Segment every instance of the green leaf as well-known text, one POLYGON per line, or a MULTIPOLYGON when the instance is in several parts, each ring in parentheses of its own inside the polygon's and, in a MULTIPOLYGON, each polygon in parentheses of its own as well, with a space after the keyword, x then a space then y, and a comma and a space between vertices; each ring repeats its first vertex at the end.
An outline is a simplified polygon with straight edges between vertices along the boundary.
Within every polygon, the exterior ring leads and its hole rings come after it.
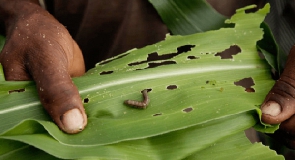
MULTIPOLYGON (((282 159, 282 156, 277 156, 274 152, 267 149, 267 147, 260 145, 256 145, 252 146, 242 132, 245 128, 254 124, 256 120, 252 117, 253 113, 247 112, 236 115, 227 117, 217 120, 212 121, 182 130, 172 132, 154 137, 147 138, 143 138, 139 140, 132 140, 118 143, 102 145, 103 146, 73 146, 60 143, 49 135, 39 133, 14 136, 4 136, 1 138, 21 141, 27 143, 62 158, 71 159, 89 157, 93 157, 107 159, 126 159, 130 160, 145 159, 151 159, 155 160, 160 159, 180 159, 207 156, 207 159, 220 156, 221 149, 232 149, 236 152, 227 152, 223 153, 223 156, 233 156, 238 157, 240 153, 244 153, 246 157, 265 159, 271 157, 275 159, 282 159), (229 148, 220 148, 220 145, 225 145, 229 148), (216 130, 221 131, 216 135, 216 130), (258 154, 254 151, 260 150, 258 154), (241 123, 236 123, 237 120, 241 123), (62 152, 59 151, 62 147, 62 152), (205 154, 209 151, 210 154, 205 154)), ((11 155, 3 157, 8 159, 15 155, 11 154, 11 155)))
POLYGON ((263 39, 257 42, 257 47, 261 52, 264 56, 267 61, 271 66, 276 71, 280 74, 282 73, 284 64, 286 60, 286 54, 284 54, 282 50, 275 40, 275 39, 269 27, 266 23, 262 23, 261 25, 262 29, 263 27, 264 33, 263 39))
POLYGON ((276 60, 277 50, 278 46, 275 41, 270 29, 266 23, 262 23, 261 27, 262 27, 264 31, 264 35, 263 39, 257 42, 257 46, 258 48, 263 54, 268 62, 271 66, 273 68, 277 71, 280 71, 278 64, 276 60))
POLYGON ((207 148, 201 152, 198 152, 198 153, 188 157, 186 160, 194 160, 199 159, 206 160, 204 159, 225 160, 232 159, 237 160, 256 159, 275 160, 280 159, 284 160, 284 157, 276 154, 275 151, 270 151, 269 148, 260 143, 255 143, 252 145, 243 133, 237 133, 221 140, 222 141, 218 141, 207 148), (231 153, 233 154, 229 154, 229 152, 231 153))
MULTIPOLYGON (((255 46, 257 41, 262 38, 263 32, 259 27, 269 9, 269 5, 255 13, 244 14, 244 10, 240 10, 227 23, 235 24, 235 28, 223 28, 219 30, 185 36, 167 36, 165 41, 139 49, 131 50, 123 54, 98 64, 83 77, 73 79, 79 90, 88 118, 88 125, 83 132, 75 135, 69 135, 62 132, 50 119, 43 109, 38 99, 34 82, 12 82, 0 81, 0 140, 14 144, 20 142, 33 146, 47 153, 59 158, 68 158, 72 159, 85 158, 120 159, 183 159, 200 153, 216 143, 223 143, 230 137, 239 133, 255 125, 269 132, 276 130, 277 126, 264 125, 260 123, 259 116, 260 112, 259 107, 268 91, 274 83, 270 75, 270 68, 264 60, 259 58, 255 46), (130 99, 140 100, 142 89, 151 89, 149 96, 151 101, 147 109, 143 110, 135 109, 123 104, 123 100, 130 99), (229 59, 222 59, 217 54, 232 46, 238 46, 241 52, 229 59), (247 92, 238 82, 246 79, 255 83, 245 88, 255 92, 247 92), (146 58, 157 53, 160 60, 152 60, 146 58), (23 89, 23 92, 8 92, 23 89)), ((15 150, 7 145, 0 145, 0 150, 7 149, 0 156, 7 159, 19 156, 26 150, 21 148, 16 144, 15 150)), ((230 155, 242 153, 246 151, 252 154, 252 149, 264 148, 261 152, 272 155, 276 154, 262 146, 248 146, 236 149, 236 153, 226 152, 230 155)), ((264 158, 263 155, 253 155, 258 159, 264 158)), ((220 148, 217 147, 214 151, 217 155, 220 148)), ((236 143, 230 141, 229 146, 236 143)))
POLYGON ((3 70, 1 63, 0 64, 0 81, 5 81, 5 78, 3 70))
MULTIPOLYGON (((151 4, 155 7, 162 19, 165 23, 171 32, 175 35, 186 35, 196 33, 203 32, 216 29, 227 26, 231 26, 231 24, 224 25, 224 22, 227 18, 217 12, 204 0, 188 0, 184 1, 176 0, 149 0, 151 4)), ((264 30, 264 34, 263 39, 257 42, 257 47, 265 57, 267 61, 271 66, 274 69, 280 74, 283 70, 284 64, 286 60, 286 55, 281 48, 277 43, 269 27, 266 23, 262 23, 261 26, 264 30)))
POLYGON ((35 148, 35 147, 16 141, 14 141, 2 139, 3 140, 0 140, 1 147, 0 148, 0 159, 9 159, 26 160, 30 159, 31 160, 40 160, 38 159, 47 160, 52 160, 59 159, 41 150, 35 148))
POLYGON ((184 0, 186 1, 178 0, 149 0, 156 9, 164 22, 173 34, 178 35, 186 35, 201 32, 218 29, 225 26, 224 22, 226 18, 214 10, 206 1, 202 0, 184 0))

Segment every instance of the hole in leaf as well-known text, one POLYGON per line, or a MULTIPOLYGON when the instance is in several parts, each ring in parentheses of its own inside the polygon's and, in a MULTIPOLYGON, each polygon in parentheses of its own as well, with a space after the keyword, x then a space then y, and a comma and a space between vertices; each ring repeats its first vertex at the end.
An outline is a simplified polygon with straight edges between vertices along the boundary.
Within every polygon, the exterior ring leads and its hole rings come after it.
POLYGON ((188 113, 192 111, 194 109, 191 107, 187 107, 189 108, 186 108, 182 110, 183 112, 188 113))
POLYGON ((128 65, 131 66, 137 65, 152 61, 157 60, 165 60, 173 57, 177 55, 176 53, 167 54, 165 55, 160 55, 159 57, 158 53, 155 52, 155 53, 148 54, 147 60, 138 62, 129 63, 128 65))
MULTIPOLYGON (((166 54, 162 55, 158 55, 158 53, 156 52, 148 54, 147 60, 143 61, 136 62, 130 63, 127 65, 132 66, 133 66, 145 63, 153 61, 162 60, 167 60, 172 58, 182 53, 190 51, 194 46, 195 48, 195 45, 183 45, 185 46, 181 46, 177 48, 177 52, 175 53, 166 54)), ((163 62, 162 63, 168 64, 166 63, 171 64, 173 63, 174 64, 177 62, 171 61, 165 61, 163 62)), ((147 68, 154 68, 150 66, 154 64, 154 62, 150 63, 149 63, 149 67, 147 68)), ((159 64, 158 62, 157 64, 159 64)))
POLYGON ((24 88, 22 89, 11 90, 10 89, 9 94, 16 93, 24 92, 26 90, 24 88))
POLYGON ((153 61, 156 60, 166 60, 178 55, 178 53, 174 53, 162 55, 158 55, 158 53, 152 53, 148 55, 147 62, 153 61))
POLYGON ((254 80, 250 77, 248 78, 244 78, 238 81, 237 81, 233 83, 237 86, 240 86, 246 89, 244 90, 247 92, 255 92, 255 89, 250 86, 254 86, 255 85, 254 80))
POLYGON ((159 116, 163 114, 161 113, 155 113, 157 114, 153 114, 153 116, 159 116))
POLYGON ((177 49, 178 52, 176 52, 180 54, 185 52, 192 51, 190 50, 196 46, 194 45, 183 45, 185 46, 181 46, 177 48, 177 49))
POLYGON ((255 92, 255 89, 253 88, 246 88, 245 91, 248 92, 255 92))
POLYGON ((89 102, 89 98, 84 98, 83 101, 83 103, 88 103, 89 102))
POLYGON ((235 28, 235 23, 227 23, 225 24, 224 24, 223 28, 235 28))
POLYGON ((104 72, 100 72, 100 75, 110 74, 114 72, 112 71, 102 71, 104 72))
POLYGON ((170 85, 166 87, 166 89, 171 90, 177 89, 177 85, 170 85))
POLYGON ((153 68, 164 65, 176 64, 176 62, 174 61, 165 61, 163 62, 157 63, 153 62, 147 64, 150 66, 146 68, 153 68))
POLYGON ((215 56, 220 56, 222 60, 223 59, 232 59, 233 57, 233 55, 235 55, 241 52, 241 50, 239 46, 235 45, 231 46, 229 46, 231 47, 221 52, 216 53, 215 56))
POLYGON ((201 57, 192 56, 188 56, 187 59, 191 59, 189 60, 195 59, 199 59, 201 57))

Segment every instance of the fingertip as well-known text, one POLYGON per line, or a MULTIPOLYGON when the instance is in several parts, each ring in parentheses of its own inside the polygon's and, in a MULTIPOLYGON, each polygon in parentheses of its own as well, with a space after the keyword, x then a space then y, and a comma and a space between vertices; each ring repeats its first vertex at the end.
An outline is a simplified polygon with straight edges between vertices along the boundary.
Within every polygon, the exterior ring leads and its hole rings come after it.
POLYGON ((261 107, 262 114, 264 114, 269 115, 274 117, 279 115, 282 111, 280 104, 276 103, 278 102, 272 101, 270 101, 266 103, 261 107))
POLYGON ((74 134, 80 132, 84 129, 87 124, 87 117, 85 113, 80 111, 79 109, 75 108, 64 113, 60 118, 61 122, 63 126, 60 128, 65 132, 70 134, 74 134))

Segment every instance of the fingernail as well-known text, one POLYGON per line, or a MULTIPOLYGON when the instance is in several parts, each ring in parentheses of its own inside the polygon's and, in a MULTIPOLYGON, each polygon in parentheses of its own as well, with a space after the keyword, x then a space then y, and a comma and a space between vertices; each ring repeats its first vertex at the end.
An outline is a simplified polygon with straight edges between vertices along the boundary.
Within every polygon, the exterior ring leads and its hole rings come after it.
POLYGON ((67 133, 75 133, 79 132, 83 130, 85 126, 84 121, 84 119, 80 110, 75 108, 75 109, 70 110, 66 112, 66 113, 61 116, 61 121, 63 124, 63 130, 67 133))
POLYGON ((267 102, 265 105, 264 104, 261 108, 263 114, 267 114, 271 116, 276 116, 280 114, 281 112, 281 106, 277 103, 273 101, 271 101, 267 102))

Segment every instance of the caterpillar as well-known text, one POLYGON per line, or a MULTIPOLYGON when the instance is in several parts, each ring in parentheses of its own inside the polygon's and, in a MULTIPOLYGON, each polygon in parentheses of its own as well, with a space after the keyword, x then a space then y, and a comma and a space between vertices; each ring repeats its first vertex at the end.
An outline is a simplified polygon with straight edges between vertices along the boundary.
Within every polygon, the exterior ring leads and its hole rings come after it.
POLYGON ((148 105, 150 100, 149 99, 148 95, 148 91, 147 89, 143 89, 145 90, 141 91, 143 96, 143 101, 127 100, 124 101, 124 103, 133 107, 141 109, 145 109, 148 105))

